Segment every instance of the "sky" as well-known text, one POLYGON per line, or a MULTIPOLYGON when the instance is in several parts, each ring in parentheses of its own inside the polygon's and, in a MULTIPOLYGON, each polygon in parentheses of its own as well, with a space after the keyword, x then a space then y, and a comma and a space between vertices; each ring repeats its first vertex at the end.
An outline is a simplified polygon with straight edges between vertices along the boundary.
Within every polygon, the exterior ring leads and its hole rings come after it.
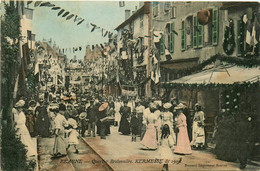
POLYGON ((109 41, 108 40, 106 35, 106 38, 102 37, 101 33, 101 29, 96 30, 91 33, 92 26, 88 23, 92 23, 111 32, 116 33, 115 28, 122 23, 125 19, 125 9, 135 10, 135 6, 139 7, 139 2, 135 1, 125 1, 125 7, 119 7, 119 1, 71 1, 49 1, 54 5, 62 8, 85 19, 83 23, 79 25, 73 21, 74 18, 66 21, 66 17, 61 17, 65 12, 59 16, 56 16, 60 10, 51 10, 51 7, 34 7, 34 3, 32 3, 28 6, 34 10, 32 24, 32 32, 36 34, 36 40, 41 42, 44 38, 48 40, 51 38, 53 43, 54 41, 61 48, 65 48, 82 47, 82 50, 74 53, 72 51, 70 54, 68 49, 66 54, 69 59, 73 58, 75 54, 77 59, 84 59, 86 45, 94 45, 109 41))

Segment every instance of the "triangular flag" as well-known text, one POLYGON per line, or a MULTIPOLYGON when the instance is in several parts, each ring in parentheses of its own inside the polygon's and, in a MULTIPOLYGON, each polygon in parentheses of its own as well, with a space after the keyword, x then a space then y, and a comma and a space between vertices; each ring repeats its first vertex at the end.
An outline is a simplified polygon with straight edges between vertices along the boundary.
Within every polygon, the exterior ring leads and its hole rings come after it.
POLYGON ((79 23, 76 24, 79 25, 86 19, 82 19, 79 23))
POLYGON ((39 7, 43 6, 48 7, 52 7, 56 5, 49 3, 51 2, 45 2, 39 5, 41 6, 39 7))
POLYGON ((61 7, 53 7, 52 10, 56 10, 61 9, 61 7))
POLYGON ((37 1, 34 3, 34 7, 36 7, 40 5, 42 1, 37 1))
POLYGON ((104 35, 105 38, 108 33, 108 31, 106 31, 104 35))
POLYGON ((28 1, 27 4, 28 5, 32 3, 34 1, 28 1))
POLYGON ((74 15, 75 14, 73 14, 69 15, 66 19, 67 20, 71 19, 74 15))
POLYGON ((64 13, 62 17, 66 17, 70 12, 69 13, 68 11, 64 13))
POLYGON ((90 23, 93 27, 91 30, 92 33, 95 29, 96 27, 96 25, 91 23, 90 23))
POLYGON ((58 16, 59 16, 66 10, 63 9, 59 11, 58 16))

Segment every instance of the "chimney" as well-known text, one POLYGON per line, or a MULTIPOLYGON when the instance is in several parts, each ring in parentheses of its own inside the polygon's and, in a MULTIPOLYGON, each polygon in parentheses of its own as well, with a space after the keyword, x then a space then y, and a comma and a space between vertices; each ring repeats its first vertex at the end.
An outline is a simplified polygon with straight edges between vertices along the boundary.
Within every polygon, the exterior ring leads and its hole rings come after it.
POLYGON ((127 9, 125 11, 125 20, 126 20, 130 17, 131 11, 127 9))

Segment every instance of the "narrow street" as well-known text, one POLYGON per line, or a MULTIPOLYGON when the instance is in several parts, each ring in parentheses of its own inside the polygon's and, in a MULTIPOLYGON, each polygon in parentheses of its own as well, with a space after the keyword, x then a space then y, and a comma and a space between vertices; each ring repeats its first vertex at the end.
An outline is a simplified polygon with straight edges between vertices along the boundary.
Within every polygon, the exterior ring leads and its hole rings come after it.
MULTIPOLYGON (((54 138, 39 138, 39 149, 40 161, 39 159, 40 170, 80 171, 87 170, 114 170, 118 171, 125 170, 161 170, 163 163, 160 163, 158 156, 157 150, 153 151, 147 150, 142 150, 139 138, 137 138, 137 142, 131 142, 131 136, 120 135, 118 132, 118 127, 111 126, 111 135, 107 136, 105 140, 101 139, 98 137, 90 137, 80 138, 78 147, 79 151, 79 155, 74 153, 74 149, 72 146, 68 151, 68 156, 56 159, 51 159, 51 154, 53 146, 54 138)), ((207 150, 201 151, 195 151, 195 149, 191 155, 182 156, 174 154, 174 158, 170 160, 169 166, 169 170, 239 170, 239 163, 227 162, 216 159, 215 155, 207 150)), ((248 165, 246 170, 255 170, 259 168, 258 166, 248 165)))
POLYGON ((64 157, 58 158, 52 158, 52 155, 51 157, 54 142, 54 138, 39 138, 39 157, 40 155, 39 163, 40 167, 39 170, 54 170, 73 171, 94 170, 113 170, 97 155, 95 151, 94 151, 81 139, 80 138, 78 146, 79 152, 79 154, 75 154, 74 151, 74 147, 70 147, 68 151, 68 155, 64 157), (95 164, 92 163, 95 162, 95 164))

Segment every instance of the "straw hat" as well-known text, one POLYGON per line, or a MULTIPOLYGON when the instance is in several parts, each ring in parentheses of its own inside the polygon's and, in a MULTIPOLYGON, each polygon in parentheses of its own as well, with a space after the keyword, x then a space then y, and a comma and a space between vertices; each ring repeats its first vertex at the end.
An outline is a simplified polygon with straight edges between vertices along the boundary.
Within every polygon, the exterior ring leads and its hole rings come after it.
POLYGON ((166 103, 162 106, 166 109, 168 109, 172 107, 172 104, 170 103, 166 103))
POLYGON ((106 108, 107 110, 108 104, 106 101, 105 103, 104 103, 99 107, 98 111, 100 111, 100 112, 105 110, 106 108))
POLYGON ((174 108, 175 110, 176 108, 176 110, 185 108, 185 106, 181 103, 174 108))
POLYGON ((25 101, 23 100, 19 100, 15 105, 15 107, 19 108, 17 107, 23 107, 25 105, 25 101))
POLYGON ((87 115, 87 113, 85 112, 83 112, 79 115, 79 119, 85 119, 87 115))

